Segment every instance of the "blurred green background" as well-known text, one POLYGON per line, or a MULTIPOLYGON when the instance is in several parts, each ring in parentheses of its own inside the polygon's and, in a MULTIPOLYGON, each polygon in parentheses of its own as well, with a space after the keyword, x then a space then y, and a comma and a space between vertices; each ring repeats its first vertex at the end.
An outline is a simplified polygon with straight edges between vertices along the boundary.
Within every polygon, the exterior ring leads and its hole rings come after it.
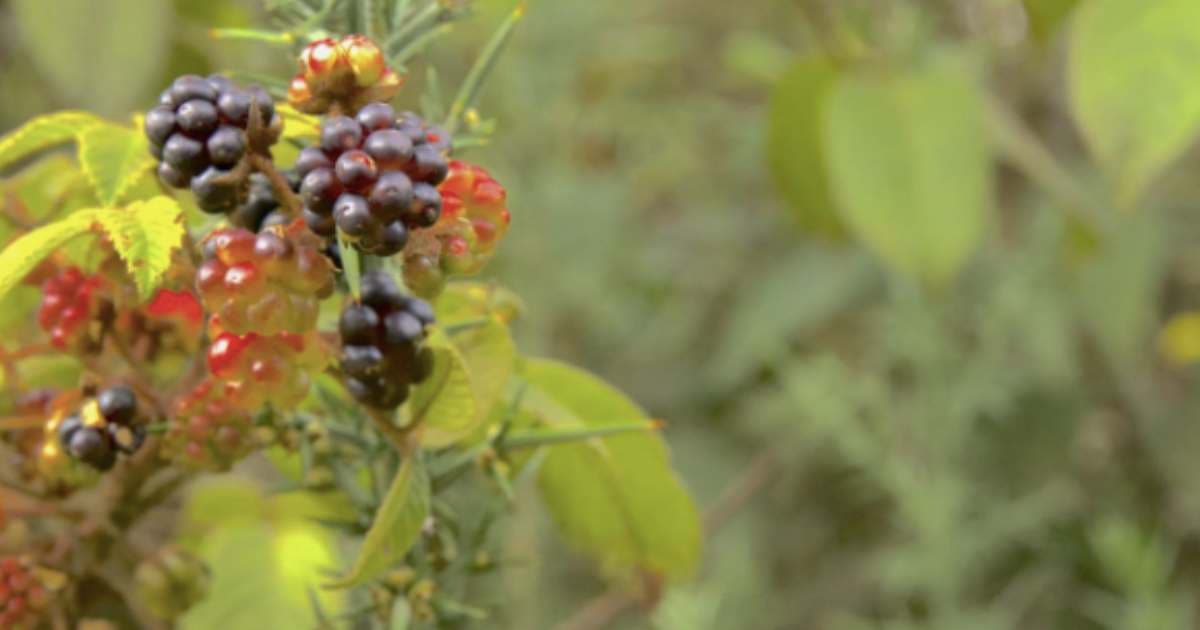
MULTIPOLYGON (((1180 0, 925 0, 535 0, 482 94, 479 112, 497 123, 492 143, 462 155, 487 167, 508 188, 515 226, 486 276, 516 290, 529 306, 516 331, 524 351, 571 361, 600 373, 665 420, 677 463, 713 524, 704 569, 694 582, 667 589, 653 613, 598 597, 607 588, 584 559, 562 546, 532 502, 506 528, 513 565, 483 599, 500 606, 501 619, 484 625, 517 629, 652 628, 656 630, 936 628, 1192 629, 1200 567, 1200 431, 1196 382, 1200 297, 1199 155, 1189 148, 1200 120, 1198 68, 1200 9, 1180 0)), ((290 51, 257 42, 215 42, 209 27, 264 24, 264 6, 228 0, 8 0, 0 3, 0 132, 51 108, 87 108, 118 119, 147 106, 175 74, 220 70, 288 76, 290 51)), ((452 87, 512 3, 489 0, 411 64, 412 86, 398 100, 415 109, 430 66, 452 87)))

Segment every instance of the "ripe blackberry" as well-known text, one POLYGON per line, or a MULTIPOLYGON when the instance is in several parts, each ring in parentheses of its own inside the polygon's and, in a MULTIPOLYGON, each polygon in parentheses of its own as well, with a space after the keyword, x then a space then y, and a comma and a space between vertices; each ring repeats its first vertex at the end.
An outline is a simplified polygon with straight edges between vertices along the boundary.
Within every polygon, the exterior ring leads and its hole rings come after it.
POLYGON ((246 198, 246 180, 236 168, 248 150, 265 155, 278 138, 282 127, 282 118, 276 113, 272 99, 262 87, 239 88, 226 78, 216 75, 205 78, 194 75, 185 75, 178 78, 160 97, 160 104, 149 111, 145 117, 144 130, 149 141, 151 153, 159 160, 158 175, 165 184, 177 188, 191 187, 199 207, 209 213, 227 213, 232 211, 246 198), (264 131, 250 136, 250 113, 255 107, 259 115, 255 128, 264 131))
POLYGON ((115 386, 104 389, 93 399, 85 402, 78 413, 66 417, 54 424, 53 433, 58 448, 72 458, 100 471, 110 470, 115 464, 119 453, 132 454, 140 447, 145 437, 144 426, 138 422, 138 409, 137 400, 132 390, 124 386, 115 386))
POLYGON ((498 244, 506 232, 511 221, 505 189, 483 168, 458 160, 450 161, 449 174, 439 187, 442 201, 442 213, 436 224, 430 229, 423 231, 405 252, 404 276, 406 285, 422 297, 432 297, 440 292, 446 278, 451 275, 467 275, 479 272, 493 255, 498 244))
POLYGON ((319 147, 304 148, 296 162, 296 171, 301 177, 300 195, 305 205, 303 213, 311 231, 330 238, 338 228, 356 248, 368 254, 390 256, 400 252, 408 241, 411 231, 433 226, 440 214, 442 199, 436 187, 447 176, 448 166, 446 155, 450 147, 449 137, 444 131, 427 125, 412 113, 398 115, 387 103, 371 103, 361 108, 356 118, 332 115, 323 121, 319 147))
POLYGON ((310 373, 324 369, 328 354, 319 336, 315 333, 304 335, 289 334, 263 335, 252 333, 241 336, 230 332, 222 332, 215 336, 207 356, 210 373, 225 385, 224 395, 231 404, 246 410, 256 410, 268 403, 281 410, 291 409, 301 402, 307 394, 311 383, 310 373))
POLYGON ((39 626, 44 612, 50 604, 51 595, 45 584, 38 578, 33 561, 30 557, 6 556, 0 558, 0 628, 11 630, 30 630, 39 626))
POLYGON ((78 267, 70 267, 47 280, 42 285, 43 298, 37 316, 39 324, 50 336, 52 344, 61 350, 95 341, 87 329, 89 323, 94 321, 104 306, 99 294, 105 284, 99 275, 85 276, 78 267))
POLYGON ((325 114, 336 108, 342 111, 356 111, 368 102, 391 100, 403 83, 403 78, 388 68, 381 47, 363 35, 347 35, 339 40, 323 39, 309 43, 301 53, 299 60, 299 71, 289 84, 288 97, 290 103, 299 110, 311 114, 325 114))
MULTIPOLYGON (((246 201, 228 216, 232 225, 255 232, 259 232, 275 225, 286 226, 291 220, 286 213, 280 210, 281 205, 275 194, 267 175, 253 172, 250 176, 248 193, 246 201)), ((299 192, 299 180, 293 171, 287 171, 283 175, 288 178, 293 192, 299 192)))
POLYGON ((339 322, 339 331, 342 342, 341 367, 346 376, 346 388, 359 402, 375 408, 390 409, 397 407, 407 399, 410 385, 423 381, 432 371, 432 352, 423 345, 427 326, 434 322, 433 311, 429 304, 419 299, 404 296, 390 276, 381 272, 369 272, 362 277, 361 302, 348 305, 342 312, 339 322))
POLYGON ((238 334, 253 332, 266 335, 288 332, 304 333, 315 326, 321 299, 333 292, 332 266, 321 252, 324 244, 298 224, 287 228, 275 227, 258 234, 242 228, 230 228, 213 232, 205 241, 206 260, 197 270, 196 281, 197 290, 209 312, 216 314, 225 329, 238 334))

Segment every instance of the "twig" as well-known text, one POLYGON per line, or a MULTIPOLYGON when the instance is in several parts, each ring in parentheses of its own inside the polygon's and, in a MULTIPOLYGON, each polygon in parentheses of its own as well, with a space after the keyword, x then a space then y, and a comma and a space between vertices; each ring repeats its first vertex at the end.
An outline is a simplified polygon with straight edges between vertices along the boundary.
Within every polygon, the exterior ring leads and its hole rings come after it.
POLYGON ((291 218, 299 217, 302 209, 302 203, 299 198, 292 190, 289 183, 275 167, 274 163, 268 157, 251 152, 248 156, 250 163, 254 170, 265 175, 270 182, 274 195, 291 218))
MULTIPOLYGON (((706 536, 712 538, 755 496, 768 486, 773 479, 777 459, 773 452, 767 451, 757 456, 738 477, 725 488, 716 500, 706 509, 703 519, 706 536)), ((588 602, 569 618, 555 626, 553 630, 599 630, 610 627, 617 618, 638 606, 643 601, 637 595, 621 588, 613 588, 588 602)))

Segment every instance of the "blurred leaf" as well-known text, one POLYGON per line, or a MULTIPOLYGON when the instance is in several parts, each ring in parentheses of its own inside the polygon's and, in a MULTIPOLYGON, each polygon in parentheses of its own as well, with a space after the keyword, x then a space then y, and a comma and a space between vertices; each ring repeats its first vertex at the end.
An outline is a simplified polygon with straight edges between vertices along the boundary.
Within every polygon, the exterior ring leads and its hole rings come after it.
MULTIPOLYGON (((658 434, 630 433, 581 443, 549 447, 538 477, 543 500, 568 541, 598 558, 607 569, 639 568, 680 580, 692 575, 700 558, 701 534, 699 517, 692 500, 671 467, 666 446, 658 434)), ((631 400, 594 376, 561 363, 543 359, 528 359, 522 364, 521 375, 529 386, 522 405, 552 427, 599 427, 649 418, 631 400)))
POLYGON ((45 258, 73 238, 89 232, 99 210, 95 209, 87 209, 78 211, 66 218, 43 226, 25 234, 8 245, 0 254, 0 299, 4 298, 15 286, 45 258))
POLYGON ((144 300, 149 299, 172 262, 172 252, 180 246, 185 231, 180 221, 182 210, 178 203, 169 197, 159 196, 145 201, 136 202, 124 208, 110 209, 99 212, 95 218, 108 234, 119 256, 125 263, 128 271, 135 281, 140 297, 144 300))
POLYGON ((434 355, 433 373, 424 381, 414 388, 411 406, 414 422, 423 423, 422 446, 432 449, 448 446, 471 434, 481 420, 475 394, 472 375, 463 357, 455 347, 443 343, 439 345, 436 335, 432 347, 434 355))
POLYGON ((1028 20, 1030 30, 1035 38, 1044 42, 1052 38, 1058 31, 1061 25, 1079 2, 1079 0, 1022 0, 1028 20))
POLYGON ((1153 327, 1157 318, 1156 305, 1166 263, 1166 227, 1157 213, 1141 213, 1137 215, 1124 215, 1104 234, 1098 253, 1078 269, 1078 297, 1081 316, 1114 366, 1131 369, 1140 364, 1152 344, 1153 327))
MULTIPOLYGON (((200 549, 200 555, 212 570, 213 580, 210 595, 184 616, 180 625, 184 630, 256 630, 264 628, 315 628, 316 615, 309 601, 309 595, 320 572, 336 564, 337 558, 330 534, 318 527, 292 519, 273 525, 263 521, 246 521, 217 528, 206 537, 200 549)), ((325 594, 326 609, 335 609, 336 598, 325 594)))
POLYGON ((345 588, 359 585, 372 580, 401 560, 417 539, 430 509, 430 485, 424 464, 417 453, 405 458, 367 534, 354 565, 345 577, 326 586, 330 588, 345 588))
POLYGON ((788 340, 812 334, 846 311, 877 284, 879 277, 875 263, 861 252, 817 247, 806 247, 775 263, 752 283, 745 284, 726 325, 726 332, 711 364, 714 378, 721 387, 730 387, 754 369, 772 363, 789 351, 788 340))
POLYGON ((843 77, 830 96, 826 133, 833 190, 847 223, 870 248, 896 268, 935 285, 946 285, 969 259, 983 235, 991 204, 990 163, 982 103, 973 79, 960 59, 940 56, 911 71, 887 75, 864 75, 843 77))
POLYGON ((13 0, 12 5, 22 41, 29 50, 31 58, 68 102, 114 116, 124 114, 145 98, 147 90, 166 61, 166 42, 170 31, 171 3, 160 0, 58 0, 54 2, 39 0, 13 0))
POLYGON ((61 111, 37 117, 29 121, 19 128, 0 139, 0 170, 33 153, 74 140, 78 135, 92 127, 104 123, 101 119, 87 112, 75 111, 61 111))
POLYGON ((463 116, 474 104, 479 92, 494 66, 510 37, 516 25, 524 16, 526 9, 525 1, 521 0, 501 24, 480 53, 467 75, 451 105, 444 125, 452 135, 462 120, 463 116))
POLYGON ((1094 154, 1114 179, 1119 204, 1131 206, 1149 181, 1190 145, 1200 127, 1200 84, 1195 79, 1195 62, 1200 55, 1200 4, 1192 0, 1157 0, 1153 2, 1129 2, 1125 0, 1094 0, 1081 6, 1074 17, 1069 47, 1068 84, 1073 114, 1094 154))
POLYGON ((773 89, 768 116, 767 158, 770 171, 776 186, 790 205, 805 231, 840 237, 844 230, 831 198, 828 169, 825 159, 823 127, 825 120, 825 105, 839 72, 829 60, 812 57, 798 61, 782 77, 773 89))
POLYGON ((508 289, 496 286, 473 282, 450 282, 434 304, 439 324, 445 328, 485 318, 495 317, 503 323, 514 321, 526 308, 520 297, 508 289))

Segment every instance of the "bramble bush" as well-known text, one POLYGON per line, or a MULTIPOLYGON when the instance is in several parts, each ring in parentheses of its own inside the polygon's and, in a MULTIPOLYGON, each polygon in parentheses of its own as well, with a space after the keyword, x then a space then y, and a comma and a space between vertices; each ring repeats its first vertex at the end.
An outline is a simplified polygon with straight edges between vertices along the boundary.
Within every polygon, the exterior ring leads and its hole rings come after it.
POLYGON ((434 84, 419 98, 405 90, 404 63, 464 9, 452 3, 353 2, 360 19, 348 20, 338 1, 274 3, 279 30, 216 32, 219 37, 275 41, 297 57, 298 73, 262 86, 220 75, 180 75, 145 109, 118 123, 81 111, 46 113, 0 139, 0 166, 19 192, 3 205, 14 236, 0 254, 0 298, 5 300, 3 331, 20 344, 2 353, 4 414, 0 431, 0 628, 72 627, 84 620, 124 627, 219 627, 243 592, 255 597, 271 627, 450 627, 490 618, 492 606, 471 601, 470 582, 502 566, 492 529, 512 507, 514 483, 533 480, 566 540, 593 557, 605 574, 653 585, 691 575, 699 559, 700 525, 692 501, 673 470, 656 421, 620 392, 588 373, 558 361, 519 354, 509 329, 525 308, 516 294, 476 276, 498 255, 510 227, 520 230, 520 190, 510 192, 469 154, 496 132, 473 103, 524 10, 519 6, 498 28, 447 104, 434 84), (308 599, 221 579, 237 557, 214 563, 193 544, 206 518, 237 511, 284 513, 292 526, 261 542, 279 554, 281 571, 308 588, 308 599), (196 489, 182 505, 177 490, 203 476, 228 471, 256 453, 285 481, 273 498, 228 496, 220 483, 196 489), (344 563, 327 546, 308 543, 331 539, 348 552, 344 563), (73 158, 56 149, 74 143, 73 158))

